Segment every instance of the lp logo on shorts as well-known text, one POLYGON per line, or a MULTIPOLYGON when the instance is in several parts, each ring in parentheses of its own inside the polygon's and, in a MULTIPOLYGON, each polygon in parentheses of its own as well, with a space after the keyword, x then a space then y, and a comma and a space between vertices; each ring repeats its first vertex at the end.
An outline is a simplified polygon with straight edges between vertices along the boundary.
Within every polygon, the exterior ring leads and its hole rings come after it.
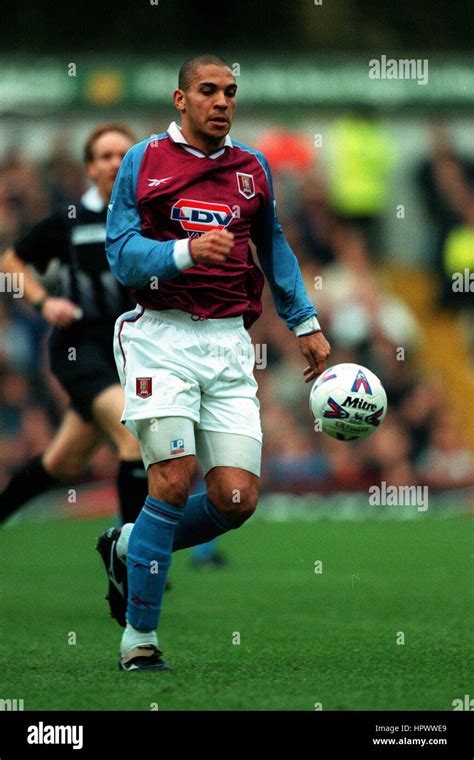
POLYGON ((149 398, 152 394, 152 377, 136 377, 136 395, 142 398, 149 398))
POLYGON ((184 453, 185 450, 184 445, 184 441, 185 440, 181 439, 170 440, 170 454, 172 455, 184 453))

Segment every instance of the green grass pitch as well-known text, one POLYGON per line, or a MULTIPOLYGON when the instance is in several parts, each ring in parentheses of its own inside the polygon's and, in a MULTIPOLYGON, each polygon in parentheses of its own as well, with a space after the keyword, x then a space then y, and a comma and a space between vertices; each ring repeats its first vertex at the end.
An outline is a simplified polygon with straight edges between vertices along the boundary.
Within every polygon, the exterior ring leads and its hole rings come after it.
POLYGON ((121 629, 109 618, 104 600, 106 580, 99 556, 94 550, 95 539, 109 521, 24 522, 1 529, 0 699, 24 699, 24 710, 314 710, 317 703, 325 710, 452 710, 452 700, 474 692, 471 662, 466 658, 471 646, 473 610, 471 591, 473 554, 471 524, 468 518, 346 522, 333 520, 271 522, 256 518, 221 541, 231 563, 230 569, 197 572, 189 567, 187 551, 174 555, 172 570, 173 590, 167 594, 160 632, 160 645, 173 668, 173 673, 122 673, 116 668, 121 629))

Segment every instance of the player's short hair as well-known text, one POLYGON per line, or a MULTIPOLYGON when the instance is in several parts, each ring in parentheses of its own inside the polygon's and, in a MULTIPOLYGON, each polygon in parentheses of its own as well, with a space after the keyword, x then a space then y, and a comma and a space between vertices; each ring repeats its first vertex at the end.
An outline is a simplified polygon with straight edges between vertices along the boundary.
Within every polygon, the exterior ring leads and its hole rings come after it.
POLYGON ((120 123, 105 123, 96 127, 89 135, 84 145, 83 157, 86 164, 92 162, 94 159, 94 147, 96 142, 105 134, 111 132, 116 132, 123 135, 133 143, 138 142, 138 138, 131 128, 124 124, 120 123))
POLYGON ((231 69, 228 63, 218 56, 213 54, 199 54, 185 61, 180 68, 178 78, 178 85, 179 89, 185 90, 189 88, 190 83, 198 67, 204 65, 214 65, 231 69))

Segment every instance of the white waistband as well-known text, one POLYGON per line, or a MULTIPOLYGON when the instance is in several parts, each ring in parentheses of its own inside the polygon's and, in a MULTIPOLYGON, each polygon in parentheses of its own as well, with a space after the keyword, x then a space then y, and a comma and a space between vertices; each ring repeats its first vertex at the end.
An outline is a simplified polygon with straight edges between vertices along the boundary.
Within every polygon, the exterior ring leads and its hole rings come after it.
POLYGON ((218 331, 234 331, 243 327, 243 316, 224 318, 207 318, 203 319, 182 311, 173 309, 161 310, 156 310, 145 308, 144 315, 157 321, 165 322, 171 324, 181 324, 193 329, 198 329, 203 331, 208 330, 213 332, 218 331))

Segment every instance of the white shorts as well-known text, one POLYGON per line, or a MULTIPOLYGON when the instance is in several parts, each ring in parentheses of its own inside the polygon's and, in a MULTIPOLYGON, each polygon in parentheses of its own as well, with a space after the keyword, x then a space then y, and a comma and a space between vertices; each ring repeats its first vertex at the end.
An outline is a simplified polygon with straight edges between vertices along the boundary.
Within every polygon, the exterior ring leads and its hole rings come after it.
MULTIPOLYGON (((246 436, 256 441, 260 453, 262 437, 256 382, 253 373, 255 358, 252 342, 241 317, 221 319, 193 320, 189 314, 175 310, 156 311, 137 306, 134 310, 123 314, 115 323, 114 350, 117 367, 125 398, 122 421, 140 441, 138 420, 149 420, 150 424, 163 418, 183 417, 193 421, 196 430, 246 436)), ((178 438, 176 445, 176 454, 180 454, 178 438)))

